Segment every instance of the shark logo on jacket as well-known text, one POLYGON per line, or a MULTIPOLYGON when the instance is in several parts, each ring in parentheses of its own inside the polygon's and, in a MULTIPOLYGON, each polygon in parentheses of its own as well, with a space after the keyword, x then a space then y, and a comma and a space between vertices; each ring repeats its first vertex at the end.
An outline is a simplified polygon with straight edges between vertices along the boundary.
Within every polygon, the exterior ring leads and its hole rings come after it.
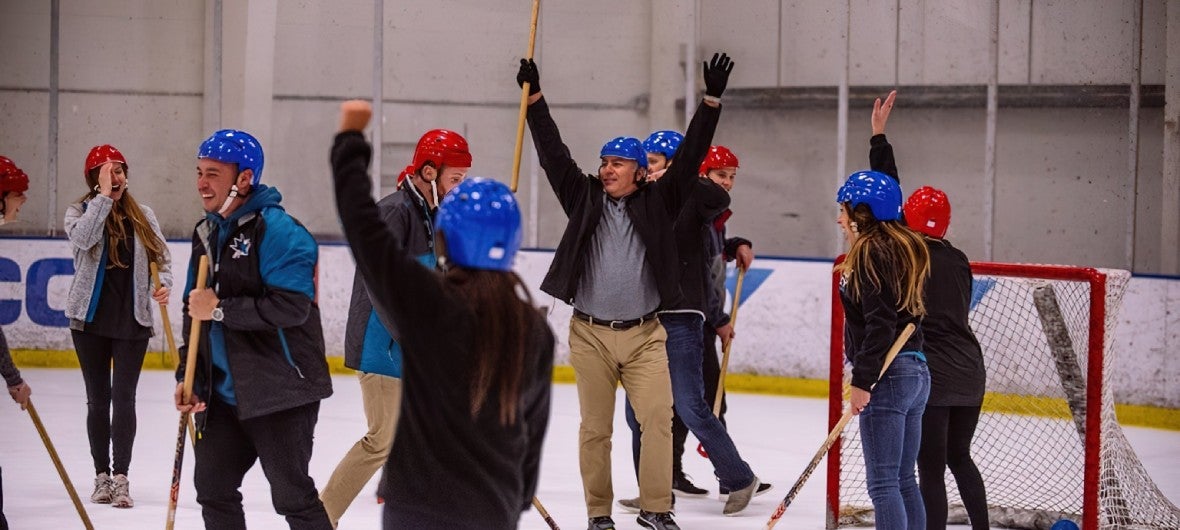
POLYGON ((250 240, 240 233, 233 241, 230 246, 230 249, 233 250, 232 259, 237 259, 243 256, 249 256, 252 244, 250 240))

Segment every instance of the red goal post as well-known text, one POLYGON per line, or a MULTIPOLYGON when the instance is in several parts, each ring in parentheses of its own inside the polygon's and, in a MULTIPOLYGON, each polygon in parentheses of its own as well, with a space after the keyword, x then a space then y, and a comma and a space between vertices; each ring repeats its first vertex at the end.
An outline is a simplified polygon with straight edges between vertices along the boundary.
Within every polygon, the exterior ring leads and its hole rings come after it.
MULTIPOLYGON (((1119 429, 1115 418, 1109 368, 1111 336, 1121 299, 1131 275, 1128 271, 1075 267, 975 262, 971 264, 976 283, 970 321, 983 349, 988 373, 987 394, 972 450, 987 487, 993 521, 1019 528, 1045 528, 1058 518, 1071 518, 1087 530, 1133 526, 1137 528, 1175 528, 1180 522, 1175 506, 1158 492, 1119 429), (1061 310, 1034 305, 1034 291, 1046 290, 1062 300, 1061 310), (1046 335, 1057 322, 1066 342, 1054 344, 1046 335), (1036 458, 1036 450, 1052 458, 1036 458)), ((858 427, 853 422, 827 454, 827 529, 871 522, 872 510, 864 486, 858 427)), ((833 271, 829 403, 829 429, 843 414, 844 396, 843 308, 840 302, 840 275, 833 271)), ((948 472, 948 498, 957 499, 957 490, 948 472)))

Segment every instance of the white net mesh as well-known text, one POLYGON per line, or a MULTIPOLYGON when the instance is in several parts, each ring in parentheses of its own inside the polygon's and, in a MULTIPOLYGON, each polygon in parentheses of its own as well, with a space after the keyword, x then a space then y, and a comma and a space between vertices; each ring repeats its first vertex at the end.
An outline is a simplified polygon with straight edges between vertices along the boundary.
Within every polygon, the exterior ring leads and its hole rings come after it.
MULTIPOLYGON (((1090 285, 1087 281, 1048 280, 1068 268, 1027 266, 1010 272, 1022 276, 1045 274, 1042 278, 1024 278, 997 272, 1010 267, 974 263, 976 300, 969 321, 982 347, 987 371, 987 391, 971 452, 984 480, 992 526, 1049 530, 1050 525, 1063 517, 1082 524, 1084 507, 1086 385, 1090 354, 1090 285), (1034 290, 1049 285, 1059 308, 1059 318, 1049 309, 1045 326, 1034 300, 1034 290), (1065 339, 1051 347, 1045 331, 1065 339)), ((1104 314, 1104 352, 1100 433, 1102 446, 1098 459, 1098 529, 1180 529, 1180 511, 1159 491, 1123 435, 1116 418, 1110 376, 1117 361, 1111 346, 1119 308, 1131 274, 1121 270, 1101 270, 1106 276, 1104 314)), ((872 525, 872 506, 868 498, 857 422, 852 421, 840 442, 839 515, 835 527, 872 525)), ((953 475, 948 470, 946 481, 951 523, 966 524, 953 475)), ((1071 269, 1073 275, 1084 269, 1071 269)))

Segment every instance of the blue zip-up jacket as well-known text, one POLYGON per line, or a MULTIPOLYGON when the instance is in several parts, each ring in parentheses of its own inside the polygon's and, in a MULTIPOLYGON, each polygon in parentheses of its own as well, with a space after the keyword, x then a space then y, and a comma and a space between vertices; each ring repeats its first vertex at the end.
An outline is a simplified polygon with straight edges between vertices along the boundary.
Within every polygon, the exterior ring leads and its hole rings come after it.
MULTIPOLYGON (((361 274, 357 271, 354 275, 353 288, 345 334, 345 366, 355 370, 398 378, 402 377, 402 352, 397 340, 399 334, 386 309, 374 307, 361 274)), ((437 264, 434 243, 433 215, 425 199, 408 179, 404 179, 396 191, 381 199, 377 204, 380 217, 410 255, 415 256, 425 267, 434 268, 437 264)))
MULTIPOLYGON (((200 255, 210 256, 209 288, 215 289, 224 313, 223 322, 204 322, 194 392, 204 400, 214 395, 237 408, 241 420, 285 410, 324 399, 332 394, 318 304, 315 300, 315 278, 319 248, 309 232, 280 206, 281 196, 277 190, 260 184, 253 189, 247 201, 227 218, 208 213, 194 228, 192 256, 184 296, 184 334, 186 342, 192 322, 188 314, 188 292, 193 289, 200 255)), ((188 344, 179 348, 182 360, 187 358, 188 344)), ((177 372, 178 381, 183 378, 183 361, 177 372)))

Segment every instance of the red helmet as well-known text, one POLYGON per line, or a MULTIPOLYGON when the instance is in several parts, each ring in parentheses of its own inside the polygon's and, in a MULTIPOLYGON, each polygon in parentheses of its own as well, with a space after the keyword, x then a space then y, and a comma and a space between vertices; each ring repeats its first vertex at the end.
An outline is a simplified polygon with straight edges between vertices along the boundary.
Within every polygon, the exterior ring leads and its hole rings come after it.
POLYGON ((84 170, 84 177, 88 174, 90 170, 100 166, 105 163, 114 161, 119 162, 126 167, 128 166, 127 161, 120 151, 113 146, 108 144, 92 147, 87 157, 84 170))
POLYGON ((711 146, 702 163, 699 169, 699 175, 707 175, 709 170, 727 167, 739 167, 739 161, 735 154, 729 149, 724 146, 718 145, 711 146))
POLYGON ((17 167, 12 160, 4 156, 0 156, 0 194, 12 191, 19 192, 27 191, 29 182, 27 174, 17 167))
POLYGON ((471 168, 472 158, 467 141, 463 136, 456 132, 444 129, 434 129, 423 134, 416 146, 412 162, 399 177, 398 182, 404 179, 407 175, 415 173, 427 163, 432 163, 436 169, 442 166, 471 168))
POLYGON ((914 191, 904 205, 904 215, 909 228, 935 238, 943 238, 948 230, 951 216, 951 207, 947 195, 942 191, 928 186, 924 186, 914 191))

